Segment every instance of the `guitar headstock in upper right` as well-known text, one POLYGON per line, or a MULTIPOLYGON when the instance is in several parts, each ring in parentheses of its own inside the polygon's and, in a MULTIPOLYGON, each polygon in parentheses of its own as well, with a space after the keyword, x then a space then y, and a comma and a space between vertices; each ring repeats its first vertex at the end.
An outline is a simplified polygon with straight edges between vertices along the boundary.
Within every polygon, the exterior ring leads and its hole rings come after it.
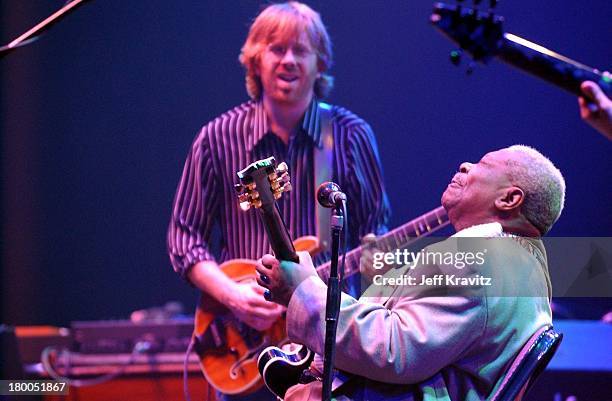
MULTIPOLYGON (((435 3, 430 20, 433 25, 463 49, 469 52, 475 61, 486 62, 496 54, 503 42, 503 17, 493 14, 493 9, 497 2, 492 0, 488 9, 484 11, 474 7, 469 7, 459 4, 435 3)), ((451 60, 454 64, 458 64, 460 55, 458 52, 451 52, 451 60)), ((480 2, 475 0, 473 5, 478 6, 480 2)))

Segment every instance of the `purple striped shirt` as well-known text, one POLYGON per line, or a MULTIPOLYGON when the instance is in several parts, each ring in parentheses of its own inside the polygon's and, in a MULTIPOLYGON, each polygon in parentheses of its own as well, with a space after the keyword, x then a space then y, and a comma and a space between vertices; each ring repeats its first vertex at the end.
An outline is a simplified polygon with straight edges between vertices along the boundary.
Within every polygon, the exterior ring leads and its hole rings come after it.
MULTIPOLYGON (((300 130, 285 144, 270 131, 262 102, 248 101, 223 114, 204 126, 191 146, 176 193, 167 238, 168 250, 173 269, 184 278, 189 268, 200 261, 215 260, 219 263, 236 258, 256 259, 271 251, 262 222, 256 212, 240 210, 233 185, 239 181, 235 173, 254 161, 274 155, 277 163, 284 161, 288 164, 293 189, 278 201, 282 216, 293 238, 316 234, 315 197, 315 185, 313 175, 313 148, 322 146, 317 103, 313 101, 305 113, 300 130), (214 225, 218 224, 221 236, 220 253, 216 258, 210 251, 209 244, 214 225)), ((385 232, 390 212, 388 199, 384 189, 380 162, 373 132, 366 122, 344 108, 333 106, 334 163, 333 180, 339 184, 348 197, 349 245, 354 248, 362 236, 370 232, 381 234, 385 232)), ((328 255, 321 255, 314 262, 321 263, 328 255)))

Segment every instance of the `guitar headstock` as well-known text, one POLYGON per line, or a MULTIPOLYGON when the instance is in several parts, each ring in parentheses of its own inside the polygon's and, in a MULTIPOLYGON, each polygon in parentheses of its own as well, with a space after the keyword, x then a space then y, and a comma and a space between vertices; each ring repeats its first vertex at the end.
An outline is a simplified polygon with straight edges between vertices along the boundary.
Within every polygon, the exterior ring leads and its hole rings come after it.
POLYGON ((270 206, 274 206, 276 200, 282 197, 283 193, 291 190, 291 185, 287 165, 283 162, 277 165, 274 157, 269 157, 252 163, 244 169, 236 173, 240 180, 240 184, 235 185, 241 209, 247 210, 253 207, 258 208, 270 206))
MULTIPOLYGON (((503 17, 493 14, 493 9, 496 5, 497 1, 490 1, 490 7, 485 11, 477 8, 481 1, 473 0, 475 8, 457 4, 435 3, 433 12, 430 18, 431 23, 439 30, 460 46, 460 48, 470 53, 475 61, 485 63, 497 53, 503 43, 503 17)), ((460 61, 461 51, 453 51, 450 56, 453 64, 458 65, 460 61)))
POLYGON ((284 162, 277 165, 273 156, 252 163, 244 169, 237 173, 241 183, 235 185, 242 210, 247 210, 255 206, 259 211, 273 252, 279 260, 299 261, 289 233, 281 217, 276 201, 283 193, 292 190, 287 166, 284 162))

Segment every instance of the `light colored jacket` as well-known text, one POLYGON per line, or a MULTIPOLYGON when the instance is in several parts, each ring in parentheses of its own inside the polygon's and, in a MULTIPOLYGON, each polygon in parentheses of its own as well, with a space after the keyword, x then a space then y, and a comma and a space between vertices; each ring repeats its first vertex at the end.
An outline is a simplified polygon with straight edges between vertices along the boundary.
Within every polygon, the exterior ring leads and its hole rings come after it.
MULTIPOLYGON (((460 291, 446 283, 425 288, 406 285, 393 287, 370 287, 359 300, 342 293, 337 335, 337 345, 334 366, 342 371, 334 381, 336 399, 371 400, 484 400, 489 396, 502 375, 522 346, 539 328, 551 323, 550 286, 545 250, 540 240, 514 237, 501 238, 501 227, 498 223, 489 237, 469 242, 468 248, 487 249, 483 264, 459 269, 453 264, 436 263, 391 271, 384 276, 413 274, 420 283, 421 276, 456 275, 467 278, 479 275, 492 278, 493 286, 482 285, 472 286, 468 292, 460 291)), ((326 286, 319 278, 311 277, 300 284, 292 296, 287 312, 287 329, 290 340, 304 344, 320 355, 324 350, 326 286)), ((288 391, 285 400, 320 400, 320 382, 308 384, 295 386, 288 391)), ((467 252, 466 243, 457 238, 451 238, 426 248, 426 252, 467 252)))

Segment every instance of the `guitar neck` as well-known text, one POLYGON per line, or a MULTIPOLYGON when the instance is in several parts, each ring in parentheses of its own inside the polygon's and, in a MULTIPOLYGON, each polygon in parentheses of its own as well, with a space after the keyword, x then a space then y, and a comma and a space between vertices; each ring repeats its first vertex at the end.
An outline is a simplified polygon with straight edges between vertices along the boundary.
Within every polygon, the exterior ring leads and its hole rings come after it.
MULTIPOLYGON (((597 83, 608 96, 612 97, 612 76, 604 75, 601 71, 578 62, 511 33, 503 33, 503 17, 493 14, 491 9, 485 12, 478 9, 464 6, 459 1, 457 5, 436 2, 430 20, 435 27, 472 55, 475 61, 487 62, 490 58, 494 56, 511 65, 551 83, 577 96, 583 96, 580 86, 583 82, 588 80, 597 83)), ((452 56, 450 60, 458 60, 452 56)))
POLYGON ((580 86, 582 82, 589 80, 597 83, 608 96, 612 97, 612 79, 604 75, 598 70, 575 61, 511 33, 504 33, 503 42, 496 55, 503 61, 511 65, 545 80, 577 96, 583 96, 580 86))
POLYGON ((275 202, 261 207, 261 214, 269 241, 273 252, 276 258, 280 260, 286 260, 295 262, 299 262, 299 258, 294 247, 291 237, 283 221, 277 206, 275 202))
MULTIPOLYGON (((444 207, 439 207, 388 232, 377 239, 376 248, 383 252, 388 252, 408 245, 419 238, 426 236, 446 226, 450 223, 444 207)), ((359 264, 362 252, 361 246, 349 251, 346 255, 346 269, 344 273, 344 277, 348 277, 359 272, 359 264)), ((331 262, 327 262, 317 268, 318 275, 325 280, 329 277, 331 262)))

